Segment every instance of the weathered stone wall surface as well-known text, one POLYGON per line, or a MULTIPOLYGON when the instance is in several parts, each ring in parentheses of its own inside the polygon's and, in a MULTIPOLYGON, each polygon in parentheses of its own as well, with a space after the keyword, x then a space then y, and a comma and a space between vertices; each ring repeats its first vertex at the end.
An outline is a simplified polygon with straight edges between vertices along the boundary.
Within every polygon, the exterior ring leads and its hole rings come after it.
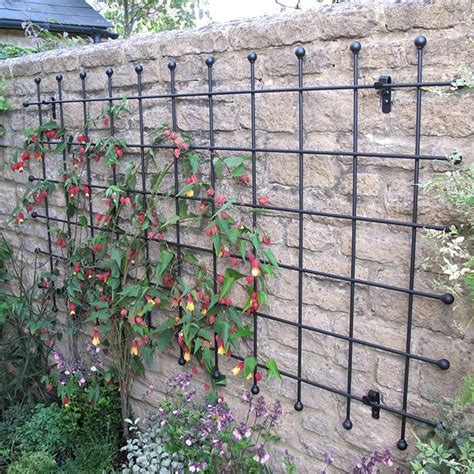
MULTIPOLYGON (((452 80, 462 64, 472 63, 471 1, 467 0, 392 3, 340 4, 294 14, 212 26, 201 29, 142 36, 128 40, 47 53, 1 62, 0 73, 8 80, 7 93, 15 108, 6 117, 6 135, 1 140, 0 157, 5 164, 22 141, 23 128, 38 124, 35 107, 22 108, 23 101, 35 98, 34 76, 41 75, 43 96, 56 94, 56 74, 62 73, 65 98, 80 96, 79 71, 87 70, 87 88, 90 95, 107 94, 106 67, 113 66, 114 95, 136 93, 135 64, 143 64, 144 93, 168 92, 171 84, 167 61, 176 60, 177 91, 202 91, 207 89, 205 60, 210 53, 215 56, 214 74, 216 90, 248 88, 249 79, 248 51, 257 51, 256 76, 258 88, 291 87, 298 85, 295 46, 305 47, 305 85, 352 83, 351 40, 361 40, 360 83, 372 84, 381 75, 391 75, 394 82, 416 81, 416 49, 412 41, 419 33, 427 36, 424 64, 424 80, 452 80)), ((303 384, 303 412, 293 411, 297 384, 289 378, 262 385, 262 394, 283 401, 287 412, 280 430, 282 440, 275 452, 280 457, 286 447, 295 457, 300 472, 316 473, 326 451, 335 456, 335 467, 346 472, 359 456, 375 449, 390 448, 402 464, 409 458, 414 441, 411 421, 407 434, 410 449, 402 453, 394 446, 400 435, 400 418, 382 411, 380 420, 371 419, 370 408, 355 401, 352 405, 353 430, 343 430, 346 398, 303 384)), ((434 419, 437 412, 432 399, 452 395, 472 366, 470 338, 463 330, 469 317, 467 306, 447 307, 438 301, 415 297, 411 350, 427 357, 450 359, 451 367, 447 372, 412 359, 409 383, 409 411, 434 419)), ((359 162, 358 214, 407 221, 411 221, 414 161, 360 157, 359 162)), ((473 101, 470 92, 463 90, 447 96, 423 92, 421 153, 443 155, 459 150, 468 162, 472 159, 473 101)), ((373 90, 360 91, 360 121, 359 146, 361 150, 414 153, 415 143, 415 90, 396 90, 391 114, 381 114, 379 99, 373 90)), ((409 278, 410 232, 407 228, 360 222, 357 226, 357 277, 406 287, 409 278)), ((408 295, 362 285, 355 286, 355 337, 405 351, 408 295)), ((309 149, 350 150, 352 145, 352 91, 305 92, 304 141, 309 149)), ((306 209, 351 214, 352 158, 345 156, 305 156, 304 196, 306 209)), ((305 216, 304 267, 346 275, 350 275, 351 229, 349 220, 305 216)), ((401 408, 405 358, 354 344, 353 392, 361 397, 370 389, 379 389, 385 404, 401 408)), ((349 333, 349 283, 305 275, 303 282, 303 323, 343 334, 349 333)), ((303 330, 302 375, 313 381, 346 391, 348 342, 303 330)), ((297 93, 257 96, 257 146, 298 148, 297 93)), ((295 155, 264 153, 258 154, 258 193, 268 195, 273 205, 298 207, 298 161, 295 155)), ((244 95, 215 98, 216 145, 250 146, 250 98, 244 95)), ((46 249, 45 222, 26 222, 21 236, 7 230, 6 218, 21 197, 28 176, 5 171, 0 180, 1 199, 0 222, 6 235, 32 252, 37 245, 46 249)), ((267 320, 259 320, 259 353, 275 358, 282 370, 297 373, 297 329, 267 320)), ((298 223, 296 215, 283 214, 258 220, 271 233, 275 252, 282 263, 298 264, 298 223)), ((283 270, 270 284, 272 297, 267 313, 297 322, 297 272, 283 270)), ((208 144, 208 110, 205 98, 178 100, 178 127, 190 133, 197 143, 208 144)), ((178 370, 176 350, 156 358, 153 368, 136 387, 136 410, 148 409, 160 397, 159 393, 142 402, 141 395, 150 383, 160 388, 178 370)), ((425 190, 420 190, 419 222, 443 224, 450 223, 450 212, 425 190)), ((169 101, 154 100, 143 103, 146 130, 171 120, 169 101)), ((433 275, 420 267, 421 258, 430 251, 420 235, 415 288, 432 292, 433 275)), ((118 132, 130 142, 139 143, 137 104, 131 100, 132 115, 118 132)), ((83 120, 81 104, 65 105, 66 127, 80 129, 83 120)), ((421 183, 446 167, 441 163, 422 161, 421 183)), ((241 383, 232 378, 223 394, 236 405, 241 383)), ((63 202, 59 194, 51 199, 51 215, 63 216, 63 202)), ((99 109, 91 104, 91 114, 99 109)), ((226 371, 232 366, 223 362, 226 371)))

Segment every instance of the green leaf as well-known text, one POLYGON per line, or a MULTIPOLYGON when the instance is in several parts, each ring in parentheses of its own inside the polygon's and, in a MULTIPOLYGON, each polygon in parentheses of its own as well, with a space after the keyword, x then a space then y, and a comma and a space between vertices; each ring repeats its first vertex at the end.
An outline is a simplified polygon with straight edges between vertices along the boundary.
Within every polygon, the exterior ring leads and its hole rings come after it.
POLYGON ((265 257, 270 263, 272 265, 276 268, 278 268, 278 262, 272 251, 268 250, 267 250, 263 252, 263 254, 265 257))
POLYGON ((222 162, 219 158, 215 158, 213 161, 215 175, 218 180, 222 179, 223 175, 223 166, 222 162))
POLYGON ((239 166, 243 164, 249 160, 249 158, 248 157, 238 156, 231 156, 224 159, 224 163, 225 163, 227 167, 232 168, 239 166))
POLYGON ((163 276, 167 271, 170 265, 174 258, 174 254, 162 248, 161 253, 161 262, 158 263, 156 269, 156 277, 157 281, 161 282, 163 276))
POLYGON ((79 217, 78 221, 79 225, 84 226, 82 227, 87 227, 88 223, 87 217, 83 215, 79 217))
POLYGON ((266 380, 268 380, 272 378, 273 377, 277 378, 281 380, 282 378, 281 374, 276 363, 274 359, 270 358, 271 359, 268 359, 266 363, 267 371, 267 375, 266 380))
POLYGON ((258 362, 255 356, 249 356, 244 358, 244 377, 246 377, 252 373, 257 366, 258 362))
POLYGON ((173 339, 175 332, 172 328, 169 328, 164 331, 160 333, 160 334, 157 338, 157 343, 156 341, 157 346, 160 351, 164 351, 173 339))

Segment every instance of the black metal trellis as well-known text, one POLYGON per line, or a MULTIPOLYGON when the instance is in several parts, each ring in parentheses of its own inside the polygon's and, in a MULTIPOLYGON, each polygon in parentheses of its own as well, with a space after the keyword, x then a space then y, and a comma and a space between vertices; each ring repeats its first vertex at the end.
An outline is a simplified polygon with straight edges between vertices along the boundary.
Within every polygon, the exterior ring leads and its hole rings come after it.
MULTIPOLYGON (((418 189, 421 161, 446 160, 446 156, 420 154, 421 136, 422 88, 451 86, 453 82, 422 82, 423 54, 426 38, 419 35, 415 40, 417 55, 417 75, 415 83, 393 83, 389 76, 383 76, 373 84, 359 84, 359 64, 360 42, 355 41, 350 45, 353 61, 353 84, 304 86, 304 47, 296 48, 298 87, 257 89, 255 75, 257 56, 253 51, 248 56, 250 71, 250 89, 215 91, 213 87, 213 75, 214 57, 209 57, 205 63, 208 69, 207 90, 202 92, 179 93, 176 89, 177 62, 171 61, 168 65, 170 72, 170 94, 144 94, 142 88, 142 65, 136 66, 137 80, 137 94, 126 98, 138 101, 140 143, 126 145, 139 150, 142 169, 141 189, 130 189, 130 193, 142 194, 144 202, 150 193, 146 188, 145 150, 174 148, 168 145, 145 143, 143 112, 143 102, 151 100, 170 100, 172 131, 178 131, 177 114, 177 98, 207 98, 209 117, 208 146, 192 146, 193 150, 210 152, 211 161, 211 187, 215 189, 216 179, 213 161, 217 152, 247 152, 251 154, 252 200, 235 204, 247 208, 277 211, 298 216, 298 266, 280 262, 280 268, 298 272, 298 313, 296 322, 261 312, 254 313, 253 356, 258 355, 258 318, 284 324, 297 330, 297 374, 283 371, 282 375, 297 382, 295 410, 303 410, 302 384, 313 386, 346 398, 346 414, 342 426, 349 431, 352 427, 351 402, 356 401, 372 407, 372 417, 379 418, 380 410, 401 416, 401 433, 397 445, 400 450, 406 449, 406 420, 410 419, 435 426, 434 422, 407 411, 408 405, 410 363, 411 359, 432 364, 445 371, 451 366, 446 358, 434 359, 411 352, 411 339, 414 297, 430 298, 448 305, 455 301, 451 294, 438 294, 415 289, 415 274, 417 229, 447 230, 450 225, 432 225, 418 222, 418 189), (397 89, 416 89, 415 135, 414 154, 360 151, 358 144, 359 132, 359 90, 381 91, 382 113, 391 113, 391 92, 397 89), (404 221, 357 215, 359 158, 370 157, 385 160, 413 160, 413 174, 412 219, 404 221), (411 244, 410 248, 409 281, 406 287, 358 278, 356 274, 357 243, 357 222, 367 222, 409 228, 411 244), (407 321, 404 351, 354 337, 355 317, 355 294, 358 286, 373 287, 408 295, 407 321), (353 91, 352 130, 352 151, 304 149, 304 98, 306 94, 321 91, 353 91), (319 156, 323 155, 347 157, 352 163, 352 197, 351 214, 334 213, 304 208, 304 159, 306 155, 319 156), (350 276, 342 275, 304 267, 304 216, 314 216, 351 221, 350 276), (354 395, 352 381, 354 344, 401 356, 405 362, 403 378, 403 397, 401 409, 381 404, 379 392, 368 389, 366 394, 354 395), (342 334, 305 324, 303 314, 303 275, 311 275, 335 281, 347 282, 350 286, 348 334, 342 334), (298 94, 298 149, 256 147, 256 98, 258 94, 290 93, 298 94), (347 390, 341 390, 302 376, 303 342, 303 329, 348 342, 347 390), (298 156, 298 175, 299 191, 297 208, 257 204, 257 161, 259 153, 292 154, 298 156), (250 101, 251 127, 251 146, 234 147, 216 146, 214 124, 214 97, 246 94, 250 101)), ((38 109, 39 125, 43 123, 43 107, 59 107, 60 126, 64 126, 64 106, 75 103, 82 104, 84 127, 87 127, 87 105, 95 102, 106 103, 110 106, 125 97, 113 95, 112 68, 105 70, 108 80, 108 95, 104 97, 87 97, 86 73, 81 71, 82 93, 80 98, 63 99, 62 76, 57 76, 57 98, 41 99, 41 78, 35 78, 37 101, 25 102, 24 107, 35 105, 38 109)), ((47 197, 44 202, 45 214, 33 213, 33 217, 45 220, 48 234, 48 251, 37 249, 37 253, 48 254, 51 272, 54 268, 53 258, 65 259, 52 251, 51 222, 66 223, 69 235, 74 224, 68 216, 64 219, 50 216, 47 197)), ((167 242, 177 248, 178 262, 183 249, 211 254, 216 294, 217 258, 214 249, 182 243, 182 230, 178 221, 175 226, 175 241, 167 242)), ((178 161, 175 157, 173 169, 176 213, 179 214, 180 199, 210 202, 214 214, 215 204, 212 198, 178 196, 179 188, 178 161)), ((43 161, 41 177, 30 176, 30 181, 61 182, 47 177, 46 156, 43 161)), ((89 160, 86 165, 87 183, 90 189, 104 190, 108 187, 93 183, 89 160)), ((92 236, 100 227, 94 226, 92 201, 89 197, 89 230, 92 236)), ((149 242, 159 240, 143 234, 147 259, 149 256, 149 242)), ((113 115, 110 114, 110 135, 115 136, 116 132, 113 115)), ((215 356, 215 378, 220 377, 217 350, 215 356)), ((252 393, 258 393, 259 389, 254 371, 252 393)), ((117 172, 113 169, 112 183, 117 184, 117 172)), ((178 363, 185 365, 182 349, 178 363)), ((254 212, 252 223, 254 229, 258 221, 254 212)), ((62 163, 65 168, 66 155, 64 150, 62 163)), ((243 360, 240 355, 233 355, 234 359, 243 360)))

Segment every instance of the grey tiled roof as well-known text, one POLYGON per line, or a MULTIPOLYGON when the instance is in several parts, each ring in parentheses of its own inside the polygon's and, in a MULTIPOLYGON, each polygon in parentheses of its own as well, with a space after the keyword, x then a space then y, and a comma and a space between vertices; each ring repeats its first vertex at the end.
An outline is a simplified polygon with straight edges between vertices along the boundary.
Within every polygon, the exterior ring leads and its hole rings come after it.
POLYGON ((19 22, 29 20, 35 23, 55 24, 85 27, 90 27, 104 29, 113 26, 84 0, 0 0, 0 23, 19 22))

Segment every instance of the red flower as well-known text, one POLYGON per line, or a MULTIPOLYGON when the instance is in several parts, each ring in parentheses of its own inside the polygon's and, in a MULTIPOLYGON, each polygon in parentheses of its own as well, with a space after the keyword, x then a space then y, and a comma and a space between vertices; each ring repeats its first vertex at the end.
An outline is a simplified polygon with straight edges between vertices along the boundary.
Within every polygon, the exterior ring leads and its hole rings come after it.
POLYGON ((63 406, 66 408, 68 407, 70 403, 70 399, 66 396, 64 396, 62 402, 63 402, 63 406))
POLYGON ((236 267, 238 265, 240 260, 237 258, 233 257, 230 259, 231 265, 232 267, 236 267))
POLYGON ((85 273, 88 279, 91 279, 93 276, 93 270, 91 268, 87 268, 85 271, 85 273))
POLYGON ((131 202, 130 197, 126 197, 122 196, 120 199, 120 204, 124 205, 132 203, 131 202))
POLYGON ((78 194, 80 190, 79 186, 73 185, 71 185, 68 189, 68 194, 70 197, 74 197, 78 194))
POLYGON ((143 223, 143 222, 145 219, 145 213, 141 212, 140 212, 137 217, 137 219, 139 223, 143 223))
POLYGON ((258 382, 262 380, 263 376, 258 372, 256 372, 255 375, 255 380, 258 382))
POLYGON ((178 159, 180 156, 181 152, 179 148, 175 148, 177 149, 174 149, 173 154, 176 159, 178 159))
POLYGON ((85 197, 89 197, 90 195, 90 188, 88 186, 84 185, 83 188, 83 192, 85 196, 85 197))
POLYGON ((108 272, 103 272, 105 273, 98 274, 97 273, 96 278, 101 281, 106 282, 110 276, 110 273, 108 272))
POLYGON ((271 243, 271 240, 269 236, 268 235, 264 235, 261 240, 263 244, 268 245, 272 244, 271 243))
POLYGON ((195 366, 193 367, 192 368, 192 372, 194 375, 198 374, 199 371, 197 367, 195 366))
POLYGON ((53 129, 49 130, 48 129, 45 133, 47 138, 51 140, 57 137, 57 131, 53 129))
POLYGON ((48 384, 46 387, 47 391, 49 392, 53 392, 54 390, 54 386, 52 384, 48 384))
POLYGON ((76 313, 76 304, 73 302, 69 302, 69 314, 71 315, 75 315, 76 313))
POLYGON ((26 207, 26 209, 29 213, 30 212, 33 210, 33 206, 32 203, 28 203, 26 207))
POLYGON ((80 265, 77 261, 75 264, 74 262, 74 275, 75 275, 80 272, 80 265))
POLYGON ((135 262, 137 254, 137 250, 132 248, 131 250, 130 248, 129 256, 130 262, 133 266, 135 263, 135 262))
POLYGON ((100 242, 92 246, 92 248, 91 248, 93 252, 100 252, 103 248, 102 242, 101 244, 100 242))
POLYGON ((122 158, 123 156, 123 150, 120 146, 116 146, 114 149, 115 153, 117 157, 118 158, 122 158))
POLYGON ((39 161, 41 161, 42 160, 44 155, 40 152, 38 151, 34 153, 34 157, 39 161))
POLYGON ((28 151, 24 151, 21 155, 21 160, 24 162, 30 160, 30 153, 28 151))
POLYGON ((19 162, 11 165, 10 167, 12 171, 19 171, 20 173, 24 171, 24 162, 19 162))
POLYGON ((209 391, 210 389, 210 385, 207 383, 206 382, 203 386, 203 387, 205 391, 209 391))
POLYGON ((223 284, 224 282, 224 276, 220 274, 218 274, 217 277, 217 281, 219 284, 223 284))
POLYGON ((15 224, 22 224, 24 222, 25 218, 25 215, 21 210, 17 215, 15 220, 15 224))
POLYGON ((67 247, 67 243, 64 239, 60 238, 58 238, 55 243, 56 243, 57 246, 61 248, 65 248, 67 247))
POLYGON ((248 174, 244 174, 239 177, 238 178, 240 182, 246 185, 248 185, 250 180, 250 178, 248 174))
POLYGON ((81 134, 77 136, 76 139, 79 143, 87 143, 89 140, 88 136, 84 134, 81 134))
POLYGON ((217 195, 215 198, 215 203, 220 206, 222 206, 226 201, 226 197, 222 195, 217 195))
POLYGON ((266 196, 262 196, 260 197, 259 197, 258 201, 260 205, 265 206, 269 204, 270 202, 269 198, 266 196))

